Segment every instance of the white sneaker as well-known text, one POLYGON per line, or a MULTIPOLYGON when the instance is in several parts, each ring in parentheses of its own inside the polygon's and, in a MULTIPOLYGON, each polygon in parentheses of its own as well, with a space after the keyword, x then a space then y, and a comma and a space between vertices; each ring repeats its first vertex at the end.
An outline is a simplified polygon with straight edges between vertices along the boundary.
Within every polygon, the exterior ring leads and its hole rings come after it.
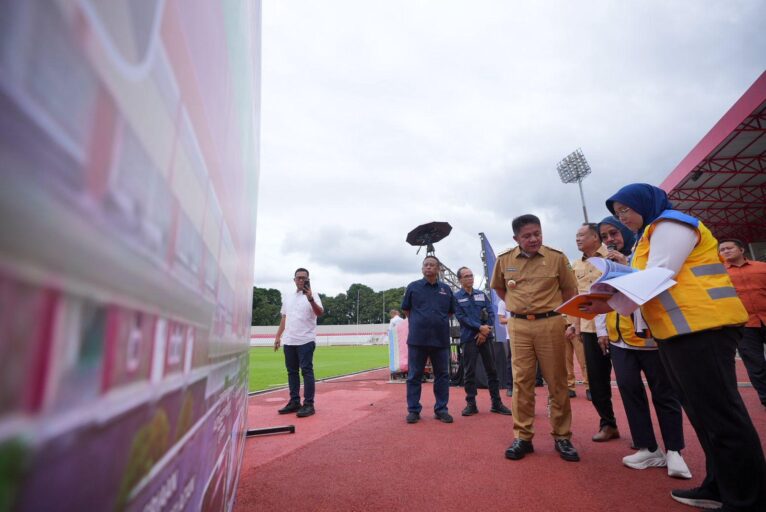
POLYGON ((669 450, 667 453, 666 460, 669 477, 684 479, 691 479, 692 475, 688 467, 680 453, 677 451, 673 451, 669 450))
POLYGON ((625 466, 635 469, 645 469, 651 467, 662 467, 666 466, 666 459, 662 449, 658 447, 653 453, 646 448, 639 449, 635 454, 629 456, 623 457, 622 461, 625 466))

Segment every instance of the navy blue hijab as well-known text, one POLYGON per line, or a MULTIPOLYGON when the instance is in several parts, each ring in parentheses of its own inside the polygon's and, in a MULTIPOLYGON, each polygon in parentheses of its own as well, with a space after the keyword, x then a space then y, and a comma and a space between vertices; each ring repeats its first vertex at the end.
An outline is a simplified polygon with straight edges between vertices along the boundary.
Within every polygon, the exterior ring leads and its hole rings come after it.
POLYGON ((623 224, 614 216, 608 216, 598 223, 599 232, 602 224, 609 224, 619 229, 623 237, 624 245, 620 252, 626 256, 630 256, 632 248, 635 242, 635 235, 628 227, 623 224))
POLYGON ((643 228, 658 218, 663 211, 673 208, 672 203, 668 200, 666 192, 659 188, 645 183, 635 183, 623 187, 606 201, 606 206, 611 213, 616 214, 612 203, 617 202, 624 204, 642 216, 643 220, 643 224, 638 231, 642 232, 643 228))

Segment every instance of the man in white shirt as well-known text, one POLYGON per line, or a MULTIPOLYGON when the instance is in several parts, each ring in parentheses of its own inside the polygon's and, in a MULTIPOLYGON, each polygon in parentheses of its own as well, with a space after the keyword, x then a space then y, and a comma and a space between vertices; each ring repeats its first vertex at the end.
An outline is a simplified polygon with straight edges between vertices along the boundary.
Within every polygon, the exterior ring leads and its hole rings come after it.
POLYGON ((404 320, 400 315, 398 310, 392 308, 389 313, 390 317, 389 327, 388 330, 390 331, 396 329, 396 326, 404 320))
POLYGON ((281 321, 275 338, 274 351, 278 350, 280 345, 284 345, 285 366, 287 370, 290 399, 287 405, 278 411, 279 415, 296 412, 298 417, 306 417, 315 414, 314 404, 315 382, 313 367, 313 356, 315 348, 317 317, 323 314, 322 304, 319 296, 314 296, 311 289, 308 270, 300 268, 294 272, 295 293, 284 295, 281 313, 281 321), (303 377, 304 387, 304 402, 302 406, 300 400, 300 381, 299 370, 303 377))

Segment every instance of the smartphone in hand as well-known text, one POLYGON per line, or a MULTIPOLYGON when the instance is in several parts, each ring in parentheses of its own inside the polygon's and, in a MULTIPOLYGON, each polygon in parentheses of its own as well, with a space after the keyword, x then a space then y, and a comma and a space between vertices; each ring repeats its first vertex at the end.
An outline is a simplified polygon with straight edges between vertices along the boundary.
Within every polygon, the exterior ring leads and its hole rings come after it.
POLYGON ((310 280, 308 279, 307 278, 304 282, 303 289, 304 293, 309 290, 310 290, 310 280))

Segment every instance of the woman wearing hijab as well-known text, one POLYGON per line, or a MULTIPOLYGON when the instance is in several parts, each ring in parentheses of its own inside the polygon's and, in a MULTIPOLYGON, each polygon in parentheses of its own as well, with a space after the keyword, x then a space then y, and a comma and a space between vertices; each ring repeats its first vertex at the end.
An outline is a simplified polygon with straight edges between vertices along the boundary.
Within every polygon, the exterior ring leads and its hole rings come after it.
MULTIPOLYGON (((622 316, 611 310, 606 317, 607 328, 611 349, 611 358, 619 391, 623 402, 634 446, 639 451, 622 459, 624 465, 634 469, 644 469, 652 467, 666 467, 670 477, 689 479, 692 475, 680 452, 684 447, 681 407, 660 360, 657 344, 647 332, 636 333, 633 318, 639 311, 629 316, 622 316), (654 433, 647 395, 642 378, 642 371, 651 390, 652 400, 667 454, 659 447, 654 433)), ((610 216, 601 221, 598 226, 602 241, 610 250, 608 258, 624 264, 628 262, 635 239, 634 234, 614 217, 610 216)))
MULTIPOLYGON (((641 313, 659 347, 659 354, 668 376, 696 432, 706 457, 706 477, 699 488, 673 490, 670 495, 677 501, 694 506, 724 510, 766 511, 766 466, 759 438, 737 389, 734 357, 742 325, 747 321, 748 315, 737 295, 717 253, 717 241, 707 227, 697 219, 672 209, 665 192, 649 184, 632 184, 624 187, 606 201, 607 208, 638 236, 630 265, 638 270, 660 267, 672 270, 677 284, 641 306, 641 313)), ((612 309, 602 301, 593 301, 588 311, 602 313, 612 309)))

